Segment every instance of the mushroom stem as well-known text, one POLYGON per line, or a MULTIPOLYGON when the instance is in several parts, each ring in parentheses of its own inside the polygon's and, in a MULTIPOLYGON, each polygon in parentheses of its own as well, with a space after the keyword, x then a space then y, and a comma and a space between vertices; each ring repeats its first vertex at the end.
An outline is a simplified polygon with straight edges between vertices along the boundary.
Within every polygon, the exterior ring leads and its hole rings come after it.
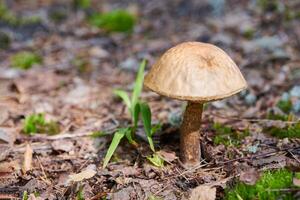
POLYGON ((200 163, 201 152, 200 147, 200 132, 202 113, 203 107, 203 103, 197 102, 188 102, 183 118, 183 121, 181 125, 180 132, 180 138, 181 160, 185 166, 189 167, 194 166, 200 163))

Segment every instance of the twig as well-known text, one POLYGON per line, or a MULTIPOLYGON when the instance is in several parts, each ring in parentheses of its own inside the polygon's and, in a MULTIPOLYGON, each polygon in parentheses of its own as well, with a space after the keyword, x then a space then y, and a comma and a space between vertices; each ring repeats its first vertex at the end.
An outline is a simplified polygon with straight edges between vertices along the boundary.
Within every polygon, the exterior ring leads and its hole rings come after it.
POLYGON ((249 156, 234 159, 219 163, 217 164, 222 165, 226 164, 237 161, 252 159, 255 159, 261 157, 269 156, 276 153, 285 151, 285 152, 287 151, 288 153, 289 150, 300 149, 300 146, 295 147, 285 148, 280 150, 276 150, 271 152, 255 155, 248 157, 249 156))
POLYGON ((295 124, 300 122, 298 121, 283 121, 279 120, 265 119, 250 119, 246 118, 232 117, 224 116, 216 114, 211 114, 213 115, 221 118, 234 120, 241 121, 257 122, 272 122, 281 121, 282 123, 291 124, 295 124))
POLYGON ((300 161, 289 149, 288 151, 293 157, 296 161, 300 163, 300 161))

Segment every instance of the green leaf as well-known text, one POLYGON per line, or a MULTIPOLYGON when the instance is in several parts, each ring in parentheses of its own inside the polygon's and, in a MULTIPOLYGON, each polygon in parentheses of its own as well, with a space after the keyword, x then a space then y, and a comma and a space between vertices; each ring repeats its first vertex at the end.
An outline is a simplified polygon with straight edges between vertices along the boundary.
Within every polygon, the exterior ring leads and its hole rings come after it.
POLYGON ((103 137, 108 135, 109 134, 104 131, 95 131, 89 136, 92 138, 96 138, 103 137))
POLYGON ((133 130, 134 132, 133 128, 129 128, 129 132, 128 130, 125 135, 127 139, 130 144, 136 147, 138 146, 137 142, 133 139, 133 130))
POLYGON ((131 103, 128 95, 127 92, 123 91, 125 90, 120 90, 118 89, 113 91, 114 94, 122 99, 126 105, 129 111, 131 112, 131 103))
POLYGON ((137 127, 138 122, 140 111, 140 104, 138 103, 136 103, 133 111, 133 117, 132 115, 133 121, 133 131, 134 133, 137 127))
POLYGON ((23 193, 22 200, 28 200, 29 196, 28 198, 28 192, 25 190, 23 193))
POLYGON ((154 146, 152 138, 152 134, 151 117, 151 111, 149 105, 146 103, 140 103, 140 107, 141 111, 142 119, 144 127, 144 129, 146 133, 149 144, 152 151, 155 152, 154 146))
POLYGON ((112 156, 119 144, 121 140, 129 130, 128 128, 121 128, 119 129, 115 132, 115 133, 111 143, 104 159, 103 168, 105 168, 110 160, 112 156))
POLYGON ((162 124, 160 123, 156 123, 158 124, 152 125, 151 130, 151 136, 152 136, 157 132, 161 130, 162 126, 162 124))
POLYGON ((164 165, 164 160, 157 154, 155 153, 151 156, 147 156, 147 158, 154 166, 159 167, 163 167, 164 165))
POLYGON ((146 60, 144 59, 141 63, 139 68, 135 82, 133 91, 131 99, 132 106, 133 110, 136 104, 137 104, 142 90, 144 77, 144 71, 146 64, 146 60))

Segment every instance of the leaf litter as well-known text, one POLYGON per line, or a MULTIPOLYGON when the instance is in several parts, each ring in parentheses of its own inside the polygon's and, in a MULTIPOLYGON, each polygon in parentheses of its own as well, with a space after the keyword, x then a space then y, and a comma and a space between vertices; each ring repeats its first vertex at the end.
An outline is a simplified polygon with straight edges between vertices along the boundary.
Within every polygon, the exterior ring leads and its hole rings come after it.
MULTIPOLYGON (((293 124, 298 123, 299 112, 297 110, 299 76, 297 72, 300 66, 297 56, 300 52, 297 37, 299 19, 286 19, 280 11, 259 10, 267 9, 258 5, 227 2, 222 6, 193 1, 149 1, 137 3, 133 2, 133 6, 138 8, 138 19, 131 34, 109 33, 91 26, 83 18, 89 11, 82 10, 72 11, 70 2, 61 4, 70 8, 67 18, 58 25, 54 25, 48 20, 42 20, 42 24, 50 31, 40 31, 33 27, 34 37, 26 26, 15 27, 6 23, 1 24, 13 39, 9 50, 0 50, 0 197, 13 193, 18 195, 27 189, 30 199, 73 199, 81 195, 86 199, 110 198, 117 199, 224 199, 224 188, 233 188, 232 184, 238 181, 251 185, 257 183, 262 171, 286 167, 296 172, 300 170, 300 162, 299 137, 289 138, 286 135, 299 131, 293 124), (146 159, 154 153, 148 146, 149 132, 148 137, 140 123, 137 127, 137 136, 144 135, 137 150, 122 140, 106 169, 102 168, 106 151, 116 129, 130 122, 130 117, 123 104, 116 100, 113 94, 114 89, 122 88, 128 91, 132 88, 138 66, 134 66, 143 58, 147 58, 150 67, 162 52, 175 44, 187 40, 194 40, 213 43, 225 49, 239 65, 249 84, 248 92, 219 102, 208 104, 204 113, 203 132, 202 138, 205 152, 210 155, 195 169, 184 169, 178 159, 179 151, 178 125, 183 108, 181 102, 169 100, 144 90, 141 98, 150 105, 152 116, 152 121, 161 123, 163 129, 153 136, 153 146, 164 163, 162 167, 155 167, 146 159), (22 134, 24 118, 34 113, 45 113, 46 120, 53 120, 59 123, 60 129, 58 135, 37 134, 30 136, 22 134), (10 59, 16 52, 37 51, 43 58, 39 66, 33 65, 29 70, 18 70, 11 67, 10 59), (217 144, 212 140, 221 132, 222 126, 216 131, 213 126, 215 122, 231 127, 231 134, 224 134, 217 144), (291 95, 291 100, 289 104, 282 103, 278 104, 285 92, 291 95), (89 136, 98 131, 105 131, 105 136, 94 139, 89 136), (285 129, 285 135, 281 132, 272 133, 269 128, 285 129), (226 17, 226 23, 221 23, 215 15, 226 17), (237 138, 237 145, 227 145, 237 138), (244 26, 239 26, 242 19, 244 26), (242 135, 247 130, 249 134, 242 135)), ((14 12, 30 8, 33 13, 44 13, 46 17, 48 10, 54 6, 54 0, 43 1, 44 7, 39 7, 33 4, 12 3, 9 8, 14 12)), ((93 5, 94 10, 103 11, 112 7, 120 7, 126 9, 127 4, 117 1, 104 1, 102 6, 93 5)), ((298 7, 292 0, 279 4, 284 8, 298 7)), ((293 185, 299 185, 299 177, 293 176, 293 185)))

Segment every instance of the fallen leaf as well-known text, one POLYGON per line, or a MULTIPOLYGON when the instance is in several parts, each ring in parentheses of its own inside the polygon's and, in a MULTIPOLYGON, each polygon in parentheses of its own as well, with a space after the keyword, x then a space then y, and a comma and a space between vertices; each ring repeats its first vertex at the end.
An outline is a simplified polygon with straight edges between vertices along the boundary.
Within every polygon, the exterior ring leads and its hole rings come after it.
POLYGON ((6 159, 6 158, 9 154, 11 150, 11 147, 9 145, 5 144, 0 144, 0 161, 2 161, 6 159))
POLYGON ((16 138, 16 134, 15 129, 11 128, 0 128, 0 143, 2 142, 7 143, 11 145, 13 145, 14 141, 15 143, 16 138))
POLYGON ((241 172, 239 179, 246 184, 251 185, 255 185, 256 182, 259 178, 260 177, 259 172, 258 172, 253 168, 250 169, 246 171, 241 172))
POLYGON ((25 174, 27 171, 31 170, 32 166, 32 157, 33 151, 29 143, 28 145, 27 143, 24 155, 24 159, 22 168, 22 172, 25 174))
POLYGON ((86 169, 79 173, 75 174, 69 175, 69 179, 68 182, 72 181, 75 182, 79 182, 85 180, 83 179, 88 179, 93 177, 97 173, 96 170, 96 166, 94 165, 89 165, 86 169))
POLYGON ((215 200, 216 198, 216 188, 213 188, 209 186, 199 185, 201 186, 199 186, 195 188, 191 191, 191 195, 189 199, 190 200, 215 200))
POLYGON ((164 160, 167 162, 171 163, 173 161, 178 158, 175 153, 176 152, 169 152, 162 150, 161 150, 157 152, 162 158, 164 160))
POLYGON ((300 179, 296 177, 294 177, 293 180, 293 184, 296 186, 300 187, 300 179))
POLYGON ((15 171, 20 169, 20 166, 18 161, 16 160, 8 162, 1 162, 0 165, 0 173, 11 173, 15 171))
POLYGON ((74 148, 74 143, 72 141, 68 140, 57 140, 53 142, 52 141, 51 146, 52 146, 54 150, 59 151, 69 152, 73 150, 74 148))
POLYGON ((3 106, 0 106, 0 111, 1 109, 0 116, 0 125, 4 123, 9 117, 9 113, 7 108, 3 106))

